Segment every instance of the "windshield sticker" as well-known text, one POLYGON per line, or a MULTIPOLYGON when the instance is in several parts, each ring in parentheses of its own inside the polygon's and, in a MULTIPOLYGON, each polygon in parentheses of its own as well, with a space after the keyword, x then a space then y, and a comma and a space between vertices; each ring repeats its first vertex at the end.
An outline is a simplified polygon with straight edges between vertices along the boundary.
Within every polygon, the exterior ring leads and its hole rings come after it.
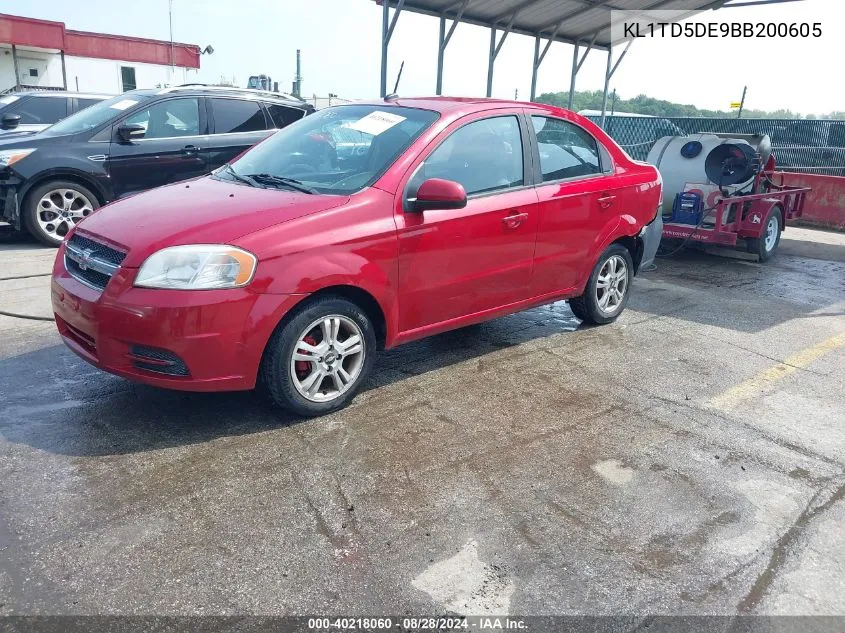
POLYGON ((138 103, 138 101, 130 99, 126 99, 115 103, 110 106, 110 108, 122 111, 138 103))
POLYGON ((396 114, 382 111, 375 111, 354 122, 346 123, 343 127, 359 131, 373 136, 377 136, 405 120, 407 118, 396 114))

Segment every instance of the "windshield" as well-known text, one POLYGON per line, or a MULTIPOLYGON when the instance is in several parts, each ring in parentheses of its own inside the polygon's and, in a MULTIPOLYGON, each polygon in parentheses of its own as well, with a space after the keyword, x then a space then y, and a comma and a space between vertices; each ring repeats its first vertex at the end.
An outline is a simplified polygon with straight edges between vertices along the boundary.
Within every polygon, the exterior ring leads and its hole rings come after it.
POLYGON ((104 123, 140 102, 149 98, 148 96, 131 93, 127 93, 98 103, 78 112, 47 128, 39 134, 44 135, 61 135, 74 134, 90 130, 104 123))
POLYGON ((19 97, 15 95, 7 95, 0 97, 0 111, 4 110, 10 105, 19 99, 19 97))
POLYGON ((254 186, 293 188, 315 193, 350 194, 372 184, 413 141, 438 118, 438 114, 431 111, 386 105, 346 105, 321 110, 281 130, 246 153, 228 168, 216 173, 216 177, 235 180, 254 186))

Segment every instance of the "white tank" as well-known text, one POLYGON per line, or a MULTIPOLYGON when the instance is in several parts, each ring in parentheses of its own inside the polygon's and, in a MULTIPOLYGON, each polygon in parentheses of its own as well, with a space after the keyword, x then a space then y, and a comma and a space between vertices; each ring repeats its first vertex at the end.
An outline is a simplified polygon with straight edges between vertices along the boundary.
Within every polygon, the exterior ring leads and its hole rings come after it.
MULTIPOLYGON (((708 133, 702 133, 682 136, 668 136, 660 138, 648 153, 647 162, 657 167, 663 179, 663 215, 670 215, 676 194, 686 191, 697 190, 702 193, 705 208, 712 207, 719 196, 719 183, 709 179, 705 170, 705 162, 711 151, 722 144, 748 145, 752 150, 760 153, 762 164, 766 161, 771 153, 771 146, 768 136, 727 135, 708 133)), ((728 191, 735 191, 747 186, 753 179, 753 175, 745 181, 722 187, 728 191)))

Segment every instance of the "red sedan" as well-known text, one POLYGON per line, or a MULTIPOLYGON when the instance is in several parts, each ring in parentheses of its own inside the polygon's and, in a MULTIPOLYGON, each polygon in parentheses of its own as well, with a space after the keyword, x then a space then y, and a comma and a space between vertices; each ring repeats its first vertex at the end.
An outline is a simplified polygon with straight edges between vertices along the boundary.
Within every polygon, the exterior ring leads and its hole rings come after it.
POLYGON ((156 189, 110 204, 84 220, 60 247, 53 272, 52 295, 56 322, 63 340, 77 354, 99 368, 130 379, 167 388, 201 391, 252 389, 261 381, 275 402, 301 415, 321 415, 349 403, 371 368, 376 350, 565 298, 578 318, 598 325, 616 320, 628 301, 633 276, 654 254, 660 234, 661 179, 654 167, 630 159, 604 132, 583 117, 554 107, 495 100, 434 98, 395 100, 327 108, 284 129, 209 176, 156 189))

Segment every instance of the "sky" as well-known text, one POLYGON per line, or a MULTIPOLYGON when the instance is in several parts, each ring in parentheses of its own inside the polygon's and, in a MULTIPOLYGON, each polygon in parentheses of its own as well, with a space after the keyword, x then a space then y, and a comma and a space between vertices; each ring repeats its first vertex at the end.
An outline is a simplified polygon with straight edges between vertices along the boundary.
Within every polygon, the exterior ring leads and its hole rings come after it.
MULTIPOLYGON (((747 86, 746 108, 768 110, 787 109, 804 114, 821 114, 845 109, 845 85, 841 68, 845 0, 802 0, 780 4, 708 11, 691 20, 701 22, 749 22, 820 23, 822 34, 820 38, 654 39, 635 41, 609 85, 625 99, 639 94, 710 109, 728 109, 747 86)), ((222 75, 244 86, 250 74, 268 74, 288 91, 295 72, 295 51, 302 49, 303 95, 326 97, 330 92, 349 99, 376 97, 379 93, 381 9, 371 0, 173 0, 173 40, 215 48, 212 55, 203 55, 195 81, 216 82, 222 75)), ((168 0, 148 0, 128 3, 112 0, 0 0, 0 12, 65 22, 67 28, 168 40, 168 0)), ((405 11, 400 17, 390 45, 388 79, 391 89, 402 60, 405 64, 398 93, 409 96, 434 94, 439 20, 405 11)), ((479 96, 485 95, 489 30, 460 23, 446 51, 443 92, 448 95, 479 96)), ((496 61, 493 96, 529 98, 534 38, 511 34, 496 61)), ((568 90, 573 46, 554 42, 539 71, 537 94, 568 90)), ((607 53, 592 51, 578 76, 577 91, 602 89, 607 53)))

